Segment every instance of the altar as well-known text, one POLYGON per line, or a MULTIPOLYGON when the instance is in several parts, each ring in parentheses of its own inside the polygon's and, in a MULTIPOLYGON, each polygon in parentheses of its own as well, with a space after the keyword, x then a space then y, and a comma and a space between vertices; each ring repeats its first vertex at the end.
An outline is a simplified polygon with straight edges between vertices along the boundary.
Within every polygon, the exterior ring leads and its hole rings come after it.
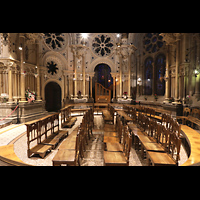
POLYGON ((75 104, 76 103, 87 103, 88 101, 88 99, 86 98, 79 98, 81 99, 77 98, 73 98, 75 104))
POLYGON ((47 113, 47 111, 45 109, 45 101, 36 101, 34 102, 29 103, 27 102, 19 102, 19 107, 17 107, 17 103, 13 102, 14 103, 0 103, 0 109, 1 115, 0 119, 5 119, 11 121, 13 122, 11 123, 17 123, 18 120, 20 123, 24 123, 28 121, 34 120, 38 118, 40 118, 46 115, 47 113))
POLYGON ((125 104, 131 104, 132 99, 130 98, 127 99, 123 98, 118 98, 117 101, 118 103, 125 104))

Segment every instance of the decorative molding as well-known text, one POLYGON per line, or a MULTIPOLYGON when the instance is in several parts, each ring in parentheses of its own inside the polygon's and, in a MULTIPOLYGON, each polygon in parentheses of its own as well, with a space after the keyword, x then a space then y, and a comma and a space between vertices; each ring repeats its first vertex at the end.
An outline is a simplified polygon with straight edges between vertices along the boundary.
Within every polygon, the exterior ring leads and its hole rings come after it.
POLYGON ((25 33, 24 36, 26 40, 26 44, 34 44, 39 42, 42 38, 44 34, 42 33, 25 33))
POLYGON ((180 35, 181 37, 182 33, 161 33, 160 35, 162 36, 164 41, 165 41, 167 45, 172 45, 178 40, 180 40, 180 35))

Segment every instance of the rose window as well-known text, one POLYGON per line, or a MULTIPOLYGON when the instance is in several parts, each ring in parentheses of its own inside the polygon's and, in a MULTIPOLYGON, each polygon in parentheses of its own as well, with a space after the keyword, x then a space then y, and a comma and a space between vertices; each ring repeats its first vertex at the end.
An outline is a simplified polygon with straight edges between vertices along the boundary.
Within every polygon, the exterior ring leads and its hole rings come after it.
POLYGON ((144 54, 145 56, 145 52, 152 53, 154 53, 160 50, 164 44, 163 39, 163 37, 158 34, 160 33, 146 33, 144 37, 143 43, 144 47, 143 45, 145 51, 144 54))
POLYGON ((113 40, 107 35, 98 35, 98 36, 94 38, 92 46, 93 48, 94 53, 99 56, 109 56, 111 53, 113 49, 113 40))
POLYGON ((47 62, 48 73, 51 73, 52 76, 54 73, 57 74, 57 70, 58 70, 57 64, 52 61, 51 62, 47 62))
POLYGON ((65 37, 64 33, 44 33, 44 39, 46 43, 46 45, 50 48, 54 50, 61 50, 65 47, 66 43, 65 37))

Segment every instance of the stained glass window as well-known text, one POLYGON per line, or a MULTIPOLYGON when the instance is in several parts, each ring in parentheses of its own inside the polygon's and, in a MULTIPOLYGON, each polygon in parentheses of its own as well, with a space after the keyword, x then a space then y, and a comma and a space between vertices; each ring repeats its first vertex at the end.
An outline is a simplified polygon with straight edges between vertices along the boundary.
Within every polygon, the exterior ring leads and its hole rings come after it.
POLYGON ((152 81, 153 73, 153 65, 152 67, 153 59, 150 57, 146 59, 145 64, 145 95, 152 95, 152 83, 153 79, 152 81))
POLYGON ((164 78, 165 74, 165 70, 166 66, 165 61, 165 56, 161 54, 162 55, 159 55, 156 59, 155 65, 156 69, 156 94, 159 95, 164 95, 165 93, 165 82, 164 78))
POLYGON ((143 46, 145 51, 143 53, 145 56, 146 52, 150 53, 154 53, 160 50, 160 47, 161 49, 164 43, 163 41, 163 37, 159 35, 161 33, 146 33, 144 37, 144 43, 143 41, 144 46, 143 46))
POLYGON ((54 50, 62 50, 66 44, 65 37, 64 33, 44 33, 44 39, 48 47, 49 47, 54 50))
POLYGON ((101 34, 103 35, 98 35, 98 36, 94 38, 92 46, 93 47, 93 51, 99 56, 109 56, 111 53, 113 49, 113 42, 111 38, 107 35, 105 35, 101 34))
POLYGON ((48 69, 48 73, 51 73, 52 76, 54 73, 57 74, 57 69, 58 71, 57 64, 52 61, 51 62, 47 62, 47 66, 46 66, 48 69))

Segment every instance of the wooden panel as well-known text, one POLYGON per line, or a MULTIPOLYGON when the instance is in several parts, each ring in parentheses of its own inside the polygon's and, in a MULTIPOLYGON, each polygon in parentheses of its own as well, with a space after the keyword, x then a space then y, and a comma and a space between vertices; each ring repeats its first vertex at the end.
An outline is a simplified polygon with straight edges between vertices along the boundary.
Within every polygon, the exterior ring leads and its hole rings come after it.
POLYGON ((100 84, 99 83, 95 83, 95 101, 98 103, 110 103, 111 99, 111 90, 108 89, 104 87, 100 84))
POLYGON ((10 144, 10 145, 1 146, 0 149, 0 159, 3 161, 12 165, 19 166, 29 166, 29 165, 20 160, 17 156, 14 151, 14 144, 10 144))
POLYGON ((181 125, 181 130, 182 130, 184 135, 185 135, 188 142, 189 143, 191 152, 189 158, 182 166, 186 166, 198 164, 200 163, 200 134, 198 132, 191 128, 186 125, 181 125))

